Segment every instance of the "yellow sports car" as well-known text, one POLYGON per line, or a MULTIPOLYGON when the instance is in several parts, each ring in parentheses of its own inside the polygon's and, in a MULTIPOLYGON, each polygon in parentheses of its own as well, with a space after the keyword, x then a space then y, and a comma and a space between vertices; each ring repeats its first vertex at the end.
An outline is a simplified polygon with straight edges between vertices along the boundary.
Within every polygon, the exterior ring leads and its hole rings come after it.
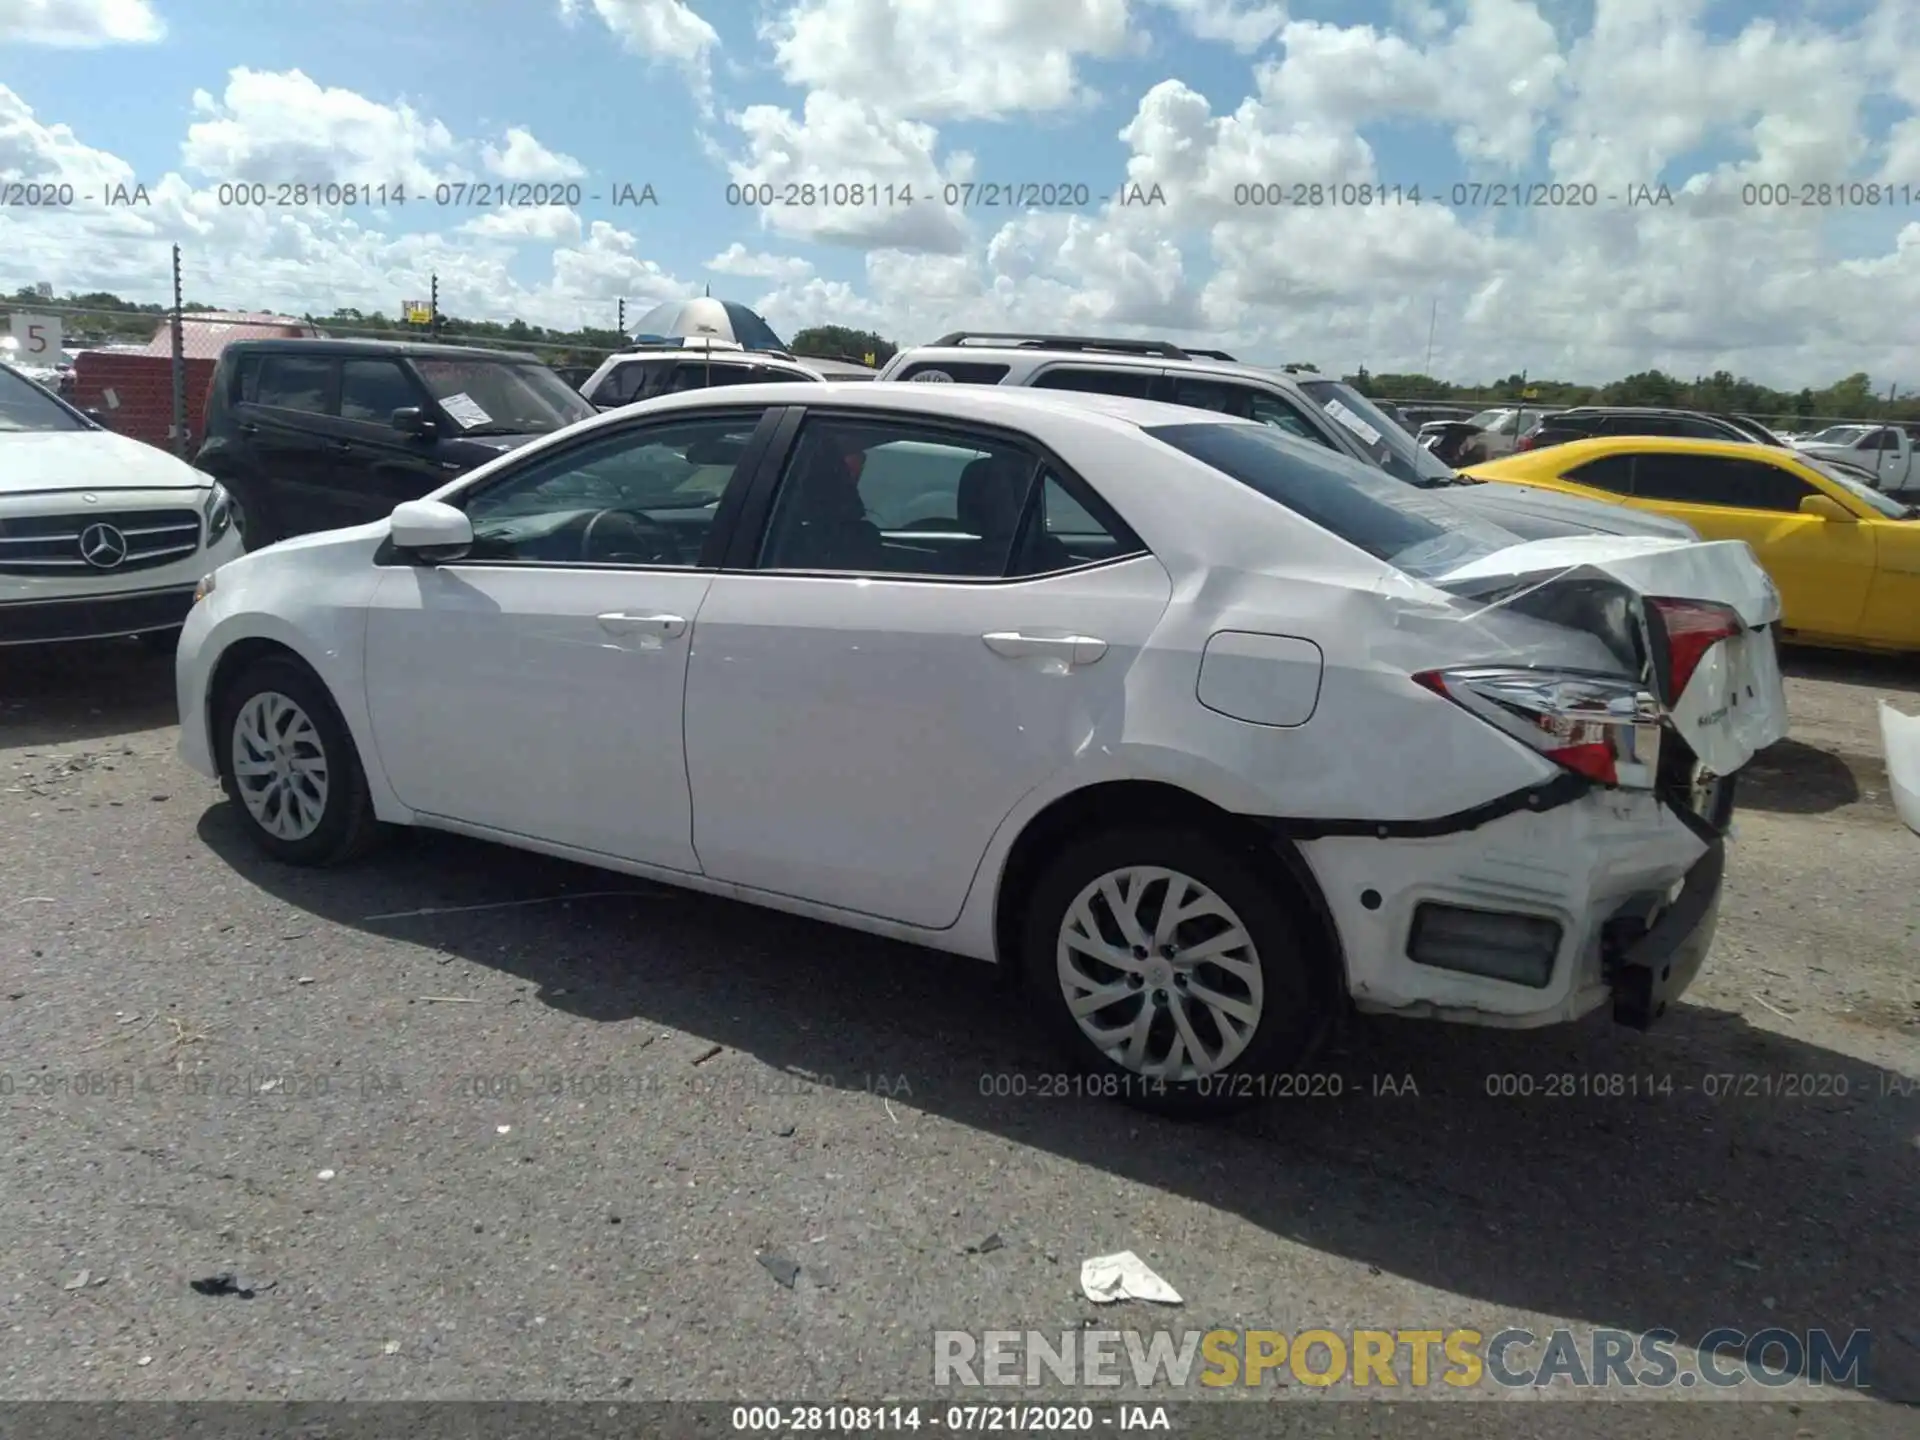
POLYGON ((1878 649, 1920 650, 1920 509, 1883 494, 1839 466, 1788 449, 1729 441, 1619 436, 1569 442, 1484 463, 1463 472, 1481 479, 1524 484, 1657 512, 1687 523, 1704 538, 1746 540, 1781 592, 1784 628, 1794 637, 1812 643, 1878 649))

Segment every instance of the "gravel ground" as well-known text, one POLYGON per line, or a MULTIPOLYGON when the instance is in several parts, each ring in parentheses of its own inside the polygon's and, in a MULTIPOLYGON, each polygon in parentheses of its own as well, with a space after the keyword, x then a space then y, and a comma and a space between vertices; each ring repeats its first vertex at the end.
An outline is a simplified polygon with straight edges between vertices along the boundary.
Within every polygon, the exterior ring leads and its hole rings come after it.
MULTIPOLYGON (((1526 1035, 1371 1020, 1353 1027, 1324 1063, 1344 1093, 1277 1104, 1226 1123, 1178 1126, 1095 1100, 1041 1097, 1052 1060, 984 966, 461 839, 415 834, 347 872, 292 872, 255 859, 217 789, 177 764, 169 663, 110 646, 0 655, 0 1106, 8 1223, 0 1233, 0 1396, 13 1399, 850 1398, 931 1395, 931 1329, 1139 1327, 1530 1327, 1872 1329, 1874 1386, 1883 1400, 1920 1400, 1920 934, 1915 838, 1893 816, 1878 755, 1877 698, 1920 709, 1920 665, 1805 655, 1789 659, 1795 732, 1747 776, 1717 948, 1688 1001, 1648 1036, 1597 1023, 1526 1035), (1179 1310, 1093 1307, 1077 1291, 1081 1258, 1132 1248, 1185 1297, 1179 1310), (1639 1096, 1553 1098, 1557 1075, 1634 1077, 1639 1096), (226 1271, 257 1287, 252 1299, 198 1294, 188 1282, 226 1271), (1498 1075, 1528 1076, 1532 1097, 1489 1096, 1498 1075), (759 1256, 798 1263, 789 1288, 759 1256)), ((1911 1411, 1808 1397, 1822 1433, 1892 1434, 1911 1411)), ((1699 1407, 1581 1406, 1584 1432, 1665 1434, 1625 1412, 1679 1417, 1699 1407)))

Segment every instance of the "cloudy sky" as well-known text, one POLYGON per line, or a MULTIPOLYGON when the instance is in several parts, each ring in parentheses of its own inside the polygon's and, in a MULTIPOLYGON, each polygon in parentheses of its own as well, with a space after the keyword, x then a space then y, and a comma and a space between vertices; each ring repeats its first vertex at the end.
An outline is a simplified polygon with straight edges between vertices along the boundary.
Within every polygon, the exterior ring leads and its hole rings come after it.
POLYGON ((396 308, 437 272, 444 311, 573 327, 702 289, 754 304, 785 334, 814 322, 866 326, 906 344, 961 326, 1202 337, 1248 358, 1378 370, 1421 369, 1432 333, 1434 372, 1464 381, 1512 372, 1596 380, 1655 365, 1688 375, 1721 367, 1794 388, 1866 369, 1879 385, 1920 386, 1920 0, 471 0, 0 0, 0 290, 39 282, 163 301, 175 242, 195 298, 296 312, 396 308), (388 203, 282 204, 298 185, 388 187, 388 203), (72 186, 71 208, 32 207, 9 181, 72 186), (474 204, 502 181, 559 205, 474 204), (146 186, 148 206, 105 206, 115 186, 146 186), (1489 204, 1516 183, 1534 204, 1489 204))

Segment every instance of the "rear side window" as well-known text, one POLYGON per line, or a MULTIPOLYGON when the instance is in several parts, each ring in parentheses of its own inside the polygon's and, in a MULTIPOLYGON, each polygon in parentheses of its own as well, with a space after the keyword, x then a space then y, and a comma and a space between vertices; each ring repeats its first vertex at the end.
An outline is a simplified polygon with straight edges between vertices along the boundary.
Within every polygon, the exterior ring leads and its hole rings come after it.
POLYGON ((608 406, 625 405, 642 399, 650 392, 653 382, 663 375, 672 361, 636 361, 618 365, 609 372, 589 398, 595 405, 608 406))
POLYGON ((330 414, 334 363, 329 359, 281 354, 263 356, 255 392, 255 402, 263 406, 316 414, 330 414))
POLYGON ((1632 490, 1633 458, 1628 455, 1608 455, 1576 467, 1562 474, 1562 479, 1619 495, 1630 495, 1632 490))
POLYGON ((1516 536, 1356 461, 1305 446, 1263 426, 1202 423, 1146 428, 1146 434, 1227 475, 1380 560, 1416 577, 1431 577, 1518 542, 1516 536))
POLYGON ((1058 366, 1047 370, 1034 380, 1033 388, 1059 389, 1143 399, 1151 397, 1157 375, 1153 371, 1116 368, 1058 366))
POLYGON ((1009 365, 982 362, 923 361, 907 365, 896 379, 903 381, 941 382, 994 385, 1000 383, 1009 372, 1009 365))
POLYGON ((1760 461, 1673 454, 1643 454, 1634 458, 1633 491, 1636 497, 1732 508, 1786 512, 1797 512, 1802 498, 1817 493, 1813 487, 1788 471, 1760 461))

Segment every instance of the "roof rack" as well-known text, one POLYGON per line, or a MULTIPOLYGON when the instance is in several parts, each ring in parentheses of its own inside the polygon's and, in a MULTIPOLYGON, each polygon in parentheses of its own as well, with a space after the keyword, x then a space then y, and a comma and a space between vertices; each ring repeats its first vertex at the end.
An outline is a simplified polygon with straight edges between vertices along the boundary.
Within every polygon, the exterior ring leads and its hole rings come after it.
POLYGON ((1074 351, 1101 351, 1126 354, 1149 355, 1179 360, 1197 357, 1234 361, 1234 357, 1218 350, 1184 349, 1169 342, 1163 341, 1009 332, 979 332, 955 331, 932 342, 932 348, 955 348, 971 343, 999 343, 1021 348, 1074 351))

